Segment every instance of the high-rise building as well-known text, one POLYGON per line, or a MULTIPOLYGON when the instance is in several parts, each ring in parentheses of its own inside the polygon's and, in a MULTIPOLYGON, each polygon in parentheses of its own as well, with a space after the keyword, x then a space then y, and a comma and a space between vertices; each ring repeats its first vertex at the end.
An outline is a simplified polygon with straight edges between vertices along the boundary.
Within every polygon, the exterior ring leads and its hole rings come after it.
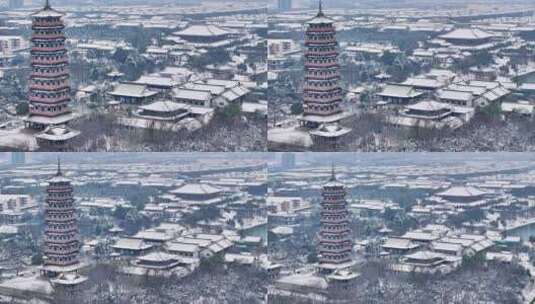
POLYGON ((339 182, 336 178, 333 165, 332 175, 329 181, 323 186, 320 221, 320 230, 318 234, 318 242, 317 249, 319 264, 319 271, 323 273, 331 273, 337 270, 352 267, 352 232, 350 226, 350 213, 348 209, 348 204, 346 200, 346 191, 343 183, 339 182))
POLYGON ((10 9, 15 9, 22 8, 24 5, 24 0, 9 0, 8 5, 10 9))
POLYGON ((12 152, 11 155, 11 164, 14 165, 24 165, 26 161, 25 154, 25 152, 12 152))
POLYGON ((278 0, 278 10, 282 12, 287 11, 292 9, 292 0, 278 0))
POLYGON ((80 249, 80 245, 77 216, 75 210, 73 194, 73 188, 70 181, 62 173, 59 158, 58 161, 57 174, 48 180, 47 195, 45 205, 44 254, 43 256, 44 264, 42 268, 44 274, 52 278, 64 273, 74 272, 80 268, 79 253, 80 249))
POLYGON ((285 169, 291 169, 295 167, 296 163, 296 158, 294 153, 290 152, 286 152, 281 155, 281 167, 285 169))
POLYGON ((69 70, 69 64, 67 52, 65 45, 64 24, 62 19, 63 13, 57 11, 51 8, 49 1, 47 0, 44 8, 36 13, 32 14, 32 26, 33 34, 31 40, 32 44, 31 51, 31 73, 29 81, 29 91, 28 95, 29 103, 29 116, 25 119, 28 126, 35 129, 44 129, 48 126, 60 125, 68 123, 73 117, 69 104, 70 100, 69 70))

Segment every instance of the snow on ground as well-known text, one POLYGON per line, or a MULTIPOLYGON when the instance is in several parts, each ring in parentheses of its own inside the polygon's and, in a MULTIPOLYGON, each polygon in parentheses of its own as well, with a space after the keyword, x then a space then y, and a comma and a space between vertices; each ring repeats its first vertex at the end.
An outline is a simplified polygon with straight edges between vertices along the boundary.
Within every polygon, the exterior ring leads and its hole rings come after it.
POLYGON ((32 134, 25 133, 23 128, 7 131, 5 130, 0 130, 0 147, 3 147, 15 149, 29 151, 33 151, 38 149, 37 142, 35 138, 32 134))

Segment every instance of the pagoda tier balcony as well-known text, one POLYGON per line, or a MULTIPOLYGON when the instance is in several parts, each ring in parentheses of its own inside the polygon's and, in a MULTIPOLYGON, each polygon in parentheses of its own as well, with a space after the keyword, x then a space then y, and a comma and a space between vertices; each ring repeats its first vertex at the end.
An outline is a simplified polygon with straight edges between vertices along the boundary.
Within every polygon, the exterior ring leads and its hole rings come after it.
POLYGON ((341 243, 352 240, 351 239, 350 234, 350 229, 349 231, 347 227, 346 230, 336 233, 327 234, 322 231, 318 237, 319 241, 321 242, 332 243, 341 243))
POLYGON ((338 43, 335 41, 328 40, 324 41, 312 40, 306 40, 304 44, 306 48, 305 52, 311 49, 312 48, 318 48, 316 47, 325 48, 329 47, 332 48, 338 48, 338 43))
MULTIPOLYGON (((348 225, 341 225, 341 227, 337 227, 336 229, 329 229, 332 227, 328 226, 322 227, 319 234, 326 239, 329 239, 329 238, 324 237, 327 235, 338 235, 342 234, 343 235, 347 233, 349 235, 351 232, 347 226, 348 225)), ((333 239, 331 238, 330 238, 331 241, 333 239)))
POLYGON ((56 256, 74 255, 78 255, 79 251, 79 249, 60 250, 55 250, 48 248, 47 247, 44 251, 44 254, 48 257, 55 255, 56 256))
POLYGON ((325 68, 340 68, 340 66, 338 62, 326 63, 319 63, 305 62, 305 68, 320 68, 318 69, 325 68))
POLYGON ((332 214, 338 213, 342 213, 347 212, 347 205, 344 203, 331 203, 329 204, 322 204, 322 212, 329 213, 334 213, 332 214))
POLYGON ((65 41, 66 39, 66 37, 62 34, 33 34, 31 38, 31 41, 41 40, 46 41, 54 40, 65 41))
POLYGON ((340 194, 342 195, 330 196, 323 196, 323 200, 322 202, 330 205, 333 204, 344 204, 346 203, 345 198, 346 195, 344 194, 340 194))
POLYGON ((72 203, 53 203, 47 202, 47 207, 46 205, 47 210, 53 211, 64 210, 70 210, 74 208, 72 203))
POLYGON ((47 223, 45 231, 45 235, 66 235, 78 233, 78 229, 77 224, 78 223, 74 222, 70 224, 52 223, 47 223))
POLYGON ((328 26, 326 27, 319 28, 317 27, 313 27, 315 28, 309 27, 305 32, 307 35, 317 33, 322 33, 322 34, 326 33, 330 33, 335 34, 336 32, 335 28, 332 26, 328 26))
POLYGON ((350 258, 350 253, 351 255, 352 250, 351 246, 344 246, 343 248, 337 249, 331 248, 325 247, 327 248, 321 248, 321 246, 319 246, 318 250, 323 258, 328 258, 328 256, 343 256, 345 260, 345 258, 350 258))
POLYGON ((319 110, 308 110, 308 109, 304 111, 305 115, 311 115, 327 117, 338 114, 342 111, 340 110, 323 110, 325 111, 319 110))
POLYGON ((57 191, 51 190, 52 191, 47 191, 48 195, 46 199, 47 202, 52 202, 52 203, 56 202, 60 203, 69 202, 73 202, 72 189, 68 189, 66 190, 57 191))
POLYGON ((62 212, 64 210, 73 210, 72 204, 71 207, 61 206, 54 207, 53 205, 47 205, 46 208, 48 211, 55 212, 62 212))
POLYGON ((66 245, 74 243, 79 241, 78 236, 78 235, 72 232, 64 232, 66 233, 48 234, 50 235, 44 237, 44 240, 46 244, 57 245, 65 246, 66 245), (57 236, 64 236, 67 235, 70 237, 65 238, 61 238, 57 236))
POLYGON ((331 201, 338 200, 344 200, 347 194, 345 190, 343 189, 339 190, 341 191, 323 191, 322 195, 323 199, 331 201))
POLYGON ((51 69, 49 68, 58 69, 64 69, 68 68, 69 65, 68 62, 66 63, 54 65, 44 64, 38 64, 30 63, 30 65, 33 69, 31 70, 40 69, 51 69))
POLYGON ((323 239, 320 241, 320 245, 323 244, 329 245, 331 246, 333 245, 338 246, 351 248, 351 239, 348 234, 348 236, 346 238, 338 240, 327 240, 323 239))
POLYGON ((305 44, 308 43, 325 43, 323 42, 330 43, 337 43, 337 41, 336 36, 332 33, 326 33, 328 34, 322 33, 310 33, 306 35, 305 36, 305 44))
POLYGON ((62 83, 64 84, 56 85, 32 84, 28 87, 32 90, 49 91, 51 91, 52 92, 61 90, 70 89, 70 85, 67 83, 62 83))
POLYGON ((322 75, 315 75, 309 71, 305 74, 305 81, 315 80, 316 81, 328 80, 333 81, 338 81, 342 78, 341 77, 340 73, 333 73, 322 75))
POLYGON ((51 222, 47 222, 46 228, 45 230, 45 234, 55 235, 59 234, 72 233, 76 233, 78 232, 77 221, 73 220, 72 219, 71 223, 51 222))
POLYGON ((70 199, 74 198, 72 197, 73 189, 69 182, 68 184, 63 185, 59 185, 56 187, 48 187, 46 191, 48 195, 47 198, 54 199, 70 199))
POLYGON ((326 227, 331 226, 343 226, 349 224, 349 216, 332 216, 328 217, 326 216, 322 216, 320 220, 320 222, 324 224, 326 227))
POLYGON ((61 52, 65 52, 67 51, 65 46, 46 47, 39 47, 35 46, 31 48, 31 54, 33 54, 37 52, 61 52))
POLYGON ((73 188, 71 184, 69 183, 65 183, 59 184, 61 183, 56 183, 52 186, 51 184, 48 188, 47 186, 47 193, 48 193, 69 192, 70 194, 73 190, 73 188))
POLYGON ((338 56, 340 52, 336 51, 305 51, 304 55, 307 56, 316 56, 320 57, 327 56, 338 56))
POLYGON ((60 215, 51 215, 48 210, 45 216, 45 221, 48 225, 46 226, 55 227, 59 225, 63 225, 65 227, 60 229, 71 229, 73 228, 69 225, 73 225, 77 222, 77 218, 74 214, 74 211, 69 212, 69 216, 65 216, 64 214, 60 215))
POLYGON ((327 221, 333 221, 331 222, 338 221, 334 224, 340 225, 343 224, 340 222, 347 221, 348 219, 349 213, 348 211, 342 212, 328 212, 322 211, 320 212, 321 218, 320 220, 327 221))
POLYGON ((304 91, 312 92, 325 93, 331 93, 334 91, 339 91, 342 89, 341 88, 338 84, 334 84, 334 85, 323 86, 305 85, 303 88, 304 91))
POLYGON ((31 60, 31 64, 40 65, 51 65, 64 64, 68 64, 68 59, 65 55, 64 57, 57 59, 48 60, 46 59, 38 59, 32 58, 31 60))
POLYGON ((334 186, 336 187, 330 186, 325 186, 323 191, 322 194, 324 197, 327 196, 345 195, 346 193, 345 188, 342 186, 334 186))
MULTIPOLYGON (((50 197, 52 196, 47 197, 46 202, 54 204, 54 203, 65 204, 70 203, 71 205, 74 201, 74 200, 70 194, 70 193, 63 197, 50 197)), ((62 192, 57 192, 60 193, 62 192)))
POLYGON ((38 72, 32 71, 31 74, 30 78, 41 78, 39 77, 46 78, 54 78, 66 76, 68 79, 69 75, 69 71, 67 70, 63 70, 65 71, 51 72, 38 72))
POLYGON ((77 218, 74 212, 70 212, 69 211, 68 216, 62 215, 61 217, 57 216, 56 217, 48 215, 48 210, 45 215, 45 220, 47 229, 50 229, 51 232, 56 232, 66 230, 71 230, 76 229, 77 222, 77 218))
MULTIPOLYGON (((57 218, 57 216, 64 215, 62 216, 68 215, 71 220, 73 220, 76 218, 72 216, 74 215, 76 210, 74 209, 76 208, 73 207, 69 208, 65 208, 61 210, 44 210, 46 211, 46 215, 52 217, 57 218)), ((66 220, 62 220, 62 222, 64 221, 66 220)), ((67 217, 64 218, 67 219, 67 217)))
POLYGON ((35 19, 32 23, 32 30, 36 30, 57 29, 60 30, 64 29, 65 25, 64 24, 61 20, 59 21, 50 21, 35 19))
POLYGON ((49 245, 66 246, 70 246, 70 244, 78 244, 79 242, 78 236, 72 236, 74 237, 69 237, 65 239, 56 238, 46 237, 44 239, 45 244, 49 245))
POLYGON ((318 250, 321 257, 319 260, 320 264, 323 262, 328 262, 334 264, 344 264, 351 261, 351 256, 352 250, 350 249, 345 249, 343 250, 318 250))
POLYGON ((69 102, 70 100, 70 96, 58 97, 51 98, 47 98, 31 96, 28 98, 30 102, 34 102, 46 104, 56 104, 64 102, 69 102))
POLYGON ((306 97, 306 95, 303 99, 305 103, 314 103, 324 105, 332 103, 342 102, 342 97, 340 96, 336 96, 328 98, 320 98, 306 97))
POLYGON ((323 218, 320 219, 320 223, 323 225, 344 225, 348 225, 349 223, 349 219, 348 217, 345 217, 341 218, 335 218, 331 219, 323 218))
MULTIPOLYGON (((349 212, 346 208, 330 209, 322 208, 321 212, 319 213, 323 216, 336 215, 344 215, 349 214, 349 212)), ((345 207, 345 206, 346 205, 342 206, 345 207)))
POLYGON ((49 117, 55 117, 61 115, 67 114, 71 112, 67 107, 66 109, 65 109, 61 111, 57 111, 51 112, 53 111, 47 111, 32 109, 30 111, 31 114, 34 115, 49 117))

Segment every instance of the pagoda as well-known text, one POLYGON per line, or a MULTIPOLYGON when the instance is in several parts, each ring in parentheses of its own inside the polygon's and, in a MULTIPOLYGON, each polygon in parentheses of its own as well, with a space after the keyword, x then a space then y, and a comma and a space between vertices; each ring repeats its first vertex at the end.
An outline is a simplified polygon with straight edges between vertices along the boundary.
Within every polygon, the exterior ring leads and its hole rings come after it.
POLYGON ((320 221, 320 229, 318 235, 318 241, 317 248, 319 263, 319 272, 329 274, 341 269, 346 269, 352 266, 352 232, 350 228, 350 213, 348 209, 348 204, 346 200, 346 191, 344 185, 336 179, 335 173, 333 164, 331 179, 323 186, 320 221))
POLYGON ((31 15, 32 21, 31 71, 28 94, 29 108, 29 114, 25 119, 27 127, 38 130, 43 130, 50 126, 64 125, 73 119, 73 114, 69 106, 70 99, 69 66, 67 50, 65 46, 64 24, 62 18, 64 14, 51 8, 49 1, 47 0, 43 9, 31 15))
POLYGON ((62 172, 59 159, 58 160, 57 174, 48 180, 47 195, 45 203, 44 253, 43 260, 42 273, 48 277, 57 277, 63 274, 70 273, 75 273, 81 266, 79 259, 80 245, 77 218, 74 205, 73 190, 70 180, 65 177, 62 172))
POLYGON ((299 118, 301 125, 311 129, 320 128, 324 131, 312 133, 314 142, 321 144, 332 145, 341 137, 349 133, 351 129, 339 126, 339 122, 349 115, 342 109, 343 93, 340 84, 341 77, 338 59, 339 54, 334 21, 325 15, 320 1, 318 14, 307 23, 307 28, 305 34, 305 52, 304 56, 305 74, 305 79, 303 91, 303 115, 299 118), (333 128, 337 132, 324 132, 333 128))

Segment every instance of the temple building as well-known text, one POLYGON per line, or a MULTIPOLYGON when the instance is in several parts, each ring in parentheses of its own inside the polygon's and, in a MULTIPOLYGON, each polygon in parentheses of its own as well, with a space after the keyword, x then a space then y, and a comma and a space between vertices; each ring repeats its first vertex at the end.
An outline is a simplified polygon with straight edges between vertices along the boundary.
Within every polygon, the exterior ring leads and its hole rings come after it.
POLYGON ((388 116, 387 120, 391 124, 401 127, 413 127, 439 129, 446 128, 446 127, 453 130, 457 129, 470 121, 475 114, 474 108, 468 107, 450 105, 450 104, 428 100, 404 106, 397 115, 388 116))
POLYGON ((235 41, 231 37, 237 34, 234 31, 223 28, 216 25, 210 25, 193 25, 173 34, 184 40, 196 47, 203 48, 209 48, 224 47, 230 45, 235 41))
POLYGON ((169 192, 172 194, 182 203, 194 205, 216 205, 221 203, 225 201, 226 196, 223 190, 217 187, 207 184, 201 182, 197 180, 192 180, 179 187, 169 192))
MULTIPOLYGON (((338 61, 338 44, 335 37, 336 33, 333 20, 325 16, 320 0, 320 5, 318 14, 311 20, 307 24, 308 27, 305 34, 305 81, 303 95, 303 105, 304 113, 300 118, 301 125, 314 129, 326 124, 338 124, 341 120, 347 116, 341 105, 343 98, 342 90, 339 84, 340 78, 340 67, 338 61)), ((349 128, 339 127, 334 133, 326 132, 330 135, 326 138, 338 138, 350 132, 349 128)), ((325 133, 319 132, 316 136, 321 136, 325 133)), ((324 129, 328 131, 329 127, 324 129)))
POLYGON ((65 44, 66 39, 63 33, 64 25, 62 19, 63 13, 57 11, 52 8, 47 0, 44 8, 32 15, 32 27, 33 31, 31 53, 31 71, 28 96, 29 102, 29 114, 25 119, 26 125, 32 129, 43 130, 50 126, 65 125, 75 117, 69 106, 70 99, 69 66, 67 51, 65 44))
POLYGON ((42 273, 48 277, 56 277, 63 273, 73 273, 82 267, 79 259, 80 245, 77 218, 74 206, 73 191, 70 180, 63 176, 58 159, 58 167, 56 175, 49 180, 49 185, 47 188, 47 195, 45 207, 44 250, 43 256, 44 264, 41 269, 42 273))
POLYGON ((480 50, 484 50, 492 48, 494 44, 492 40, 496 36, 493 34, 479 29, 467 28, 460 28, 440 36, 439 38, 444 40, 451 45, 462 50, 475 51, 480 50))

